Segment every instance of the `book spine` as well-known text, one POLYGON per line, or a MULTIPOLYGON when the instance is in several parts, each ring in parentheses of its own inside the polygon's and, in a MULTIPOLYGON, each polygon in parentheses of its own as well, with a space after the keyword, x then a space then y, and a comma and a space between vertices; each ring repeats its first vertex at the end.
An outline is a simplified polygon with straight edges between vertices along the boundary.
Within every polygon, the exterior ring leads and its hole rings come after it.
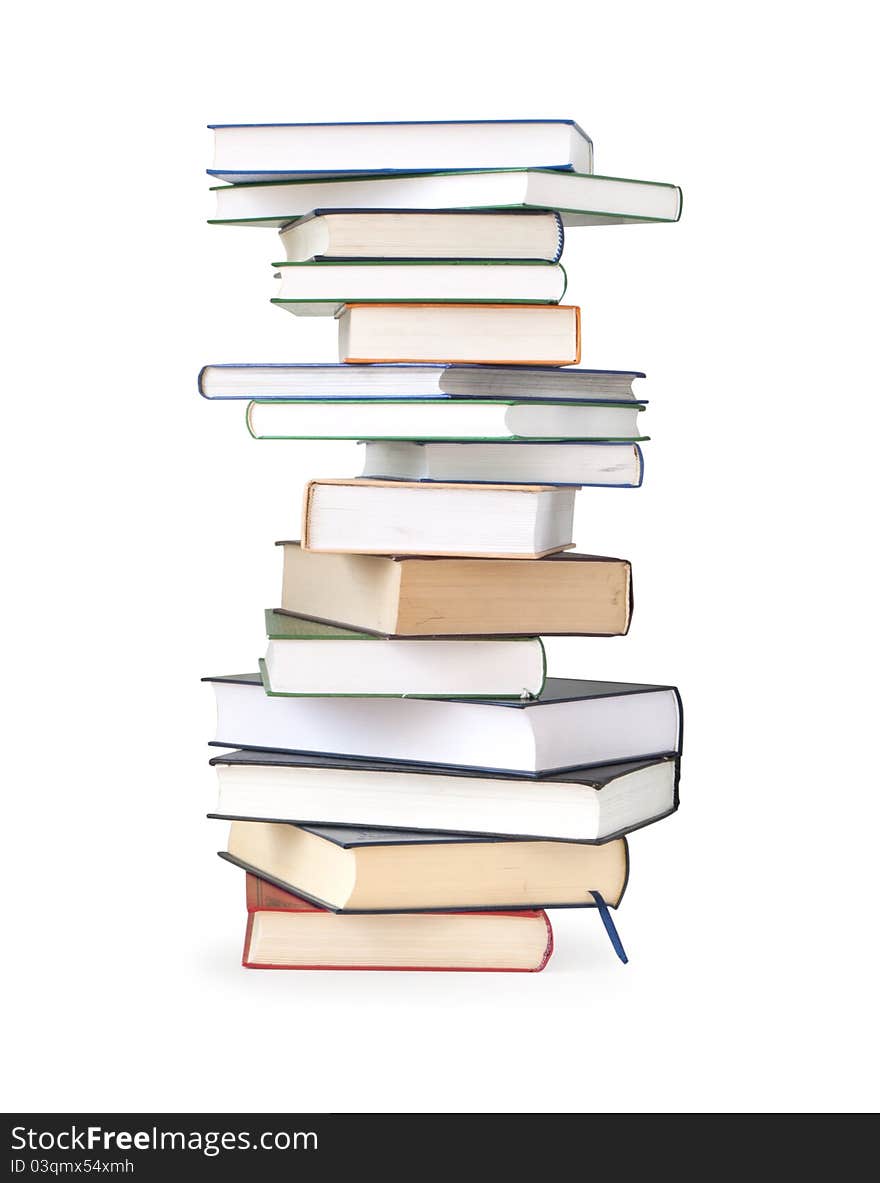
POLYGON ((542 910, 540 913, 545 923, 547 932, 547 942, 542 960, 533 972, 541 972, 546 966, 553 952, 554 946, 554 936, 550 919, 546 912, 542 910))
POLYGON ((559 263, 563 253, 565 236, 564 231, 564 223, 560 214, 554 211, 553 216, 555 218, 557 230, 557 247, 556 252, 551 261, 559 263))
POLYGON ((304 550, 311 550, 310 527, 311 507, 314 491, 319 482, 316 480, 310 480, 306 486, 303 503, 303 509, 301 547, 304 550))

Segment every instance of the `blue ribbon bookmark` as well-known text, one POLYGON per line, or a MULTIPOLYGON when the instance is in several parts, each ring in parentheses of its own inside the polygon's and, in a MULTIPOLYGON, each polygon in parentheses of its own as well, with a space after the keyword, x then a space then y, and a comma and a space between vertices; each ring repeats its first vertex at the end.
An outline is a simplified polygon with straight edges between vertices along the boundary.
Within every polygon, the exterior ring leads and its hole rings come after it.
POLYGON ((599 891, 591 891, 590 893, 594 899, 604 926, 613 948, 622 963, 627 964, 628 958, 607 905, 599 891))

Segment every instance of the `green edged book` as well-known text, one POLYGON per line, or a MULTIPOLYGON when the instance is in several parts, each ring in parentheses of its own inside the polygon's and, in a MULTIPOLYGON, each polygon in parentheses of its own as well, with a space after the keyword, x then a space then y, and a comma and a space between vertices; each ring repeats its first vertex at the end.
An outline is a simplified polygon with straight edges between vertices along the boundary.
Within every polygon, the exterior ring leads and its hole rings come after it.
POLYGON ((253 400, 247 405, 246 418, 248 429, 255 439, 418 440, 477 441, 485 442, 586 440, 633 443, 646 439, 638 430, 637 420, 646 403, 597 400, 554 402, 470 399, 344 400, 337 398, 322 400, 253 400))
POLYGON ((566 226, 679 221, 682 205, 682 190, 673 184, 580 173, 520 168, 365 177, 349 175, 319 180, 264 181, 214 187, 217 209, 211 222, 280 227, 315 210, 372 209, 428 210, 496 210, 533 209, 558 212, 566 226))
POLYGON ((267 609, 265 619, 268 646, 265 659, 259 663, 265 692, 272 697, 487 697, 503 699, 530 699, 539 696, 546 680, 546 656, 540 637, 495 637, 408 639, 391 638, 267 609))
POLYGON ((335 316, 345 304, 378 302, 435 303, 454 302, 535 304, 560 302, 566 290, 566 273, 559 263, 491 260, 469 261, 426 261, 369 262, 363 261, 290 262, 274 263, 281 288, 271 303, 297 315, 335 316))

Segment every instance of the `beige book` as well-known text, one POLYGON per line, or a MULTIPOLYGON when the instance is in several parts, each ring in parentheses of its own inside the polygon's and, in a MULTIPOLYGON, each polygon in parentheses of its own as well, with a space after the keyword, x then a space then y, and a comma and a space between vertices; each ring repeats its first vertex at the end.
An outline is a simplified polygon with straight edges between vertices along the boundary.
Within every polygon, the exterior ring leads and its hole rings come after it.
POLYGON ((285 888, 325 906, 344 911, 397 911, 411 909, 581 905, 592 902, 591 891, 599 892, 610 907, 620 903, 628 875, 628 847, 622 837, 598 846, 576 842, 481 840, 437 834, 398 834, 381 830, 348 830, 330 826, 299 826, 286 823, 232 821, 227 850, 232 859, 252 872, 261 873, 285 888))
POLYGON ((284 556, 281 607, 286 612, 390 636, 445 636, 498 634, 529 635, 578 634, 612 636, 627 633, 632 609, 631 565, 627 560, 568 553, 530 562, 492 558, 417 558, 325 553, 303 550, 299 542, 280 541, 284 556))

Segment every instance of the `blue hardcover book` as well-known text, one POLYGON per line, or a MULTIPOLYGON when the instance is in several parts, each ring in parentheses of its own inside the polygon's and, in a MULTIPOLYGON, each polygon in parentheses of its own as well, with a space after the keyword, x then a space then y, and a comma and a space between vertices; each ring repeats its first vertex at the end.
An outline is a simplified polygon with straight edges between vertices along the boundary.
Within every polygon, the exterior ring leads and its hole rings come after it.
POLYGON ((384 400, 467 398, 563 401, 571 400, 636 401, 632 388, 633 380, 646 377, 643 372, 563 367, 405 363, 363 364, 337 363, 225 363, 204 366, 198 376, 198 392, 207 399, 280 400, 334 398, 356 400, 372 398, 384 400))
POLYGON ((636 488, 642 485, 644 469, 643 454, 638 444, 579 441, 557 441, 546 443, 519 440, 510 442, 456 441, 363 441, 365 456, 362 478, 449 483, 532 484, 636 488))
POLYGON ((565 119, 495 120, 310 123, 209 124, 215 135, 215 156, 209 174, 229 183, 327 177, 341 174, 360 175, 524 167, 546 168, 591 173, 593 166, 592 140, 574 121, 565 119))

